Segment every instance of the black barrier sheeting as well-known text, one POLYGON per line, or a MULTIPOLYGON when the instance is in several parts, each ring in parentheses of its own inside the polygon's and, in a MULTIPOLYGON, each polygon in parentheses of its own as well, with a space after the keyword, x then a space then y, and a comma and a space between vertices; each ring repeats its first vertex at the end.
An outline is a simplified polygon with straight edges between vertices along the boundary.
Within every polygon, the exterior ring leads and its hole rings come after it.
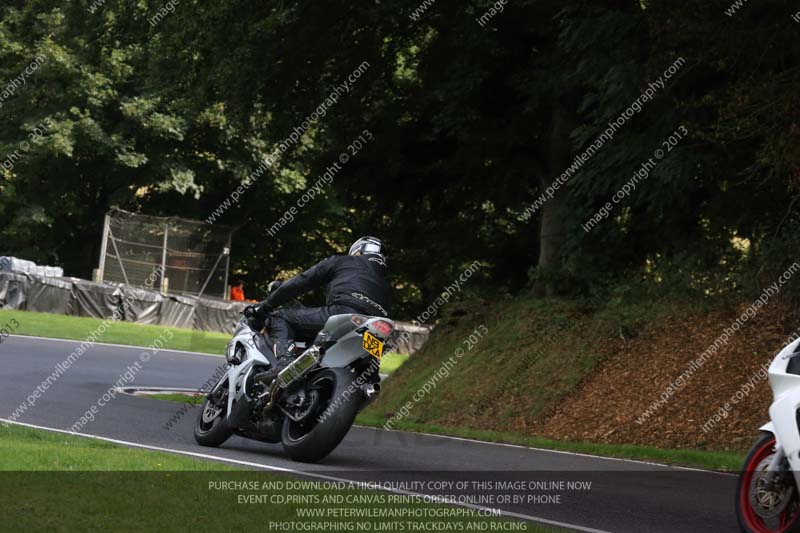
MULTIPOLYGON (((36 311, 104 319, 112 317, 116 311, 125 321, 231 334, 247 303, 228 301, 214 298, 177 295, 162 295, 156 291, 122 285, 96 283, 76 278, 48 277, 4 271, 0 271, 0 308, 36 311)), ((393 341, 396 345, 394 351, 405 354, 412 353, 420 348, 428 338, 430 329, 399 323, 393 341)))
POLYGON ((197 302, 195 298, 184 296, 179 296, 171 295, 164 298, 161 303, 158 324, 163 326, 185 328, 191 329, 193 326, 196 307, 197 302))
POLYGON ((115 311, 119 309, 121 301, 121 291, 119 287, 114 285, 96 283, 83 280, 74 279, 73 284, 75 299, 70 314, 76 316, 80 316, 98 318, 102 319, 111 318, 115 311))
POLYGON ((30 287, 30 280, 27 275, 10 272, 0 272, 0 307, 7 309, 25 309, 27 301, 27 297, 30 287))
POLYGON ((46 277, 30 275, 30 283, 28 292, 26 309, 29 311, 55 313, 56 314, 69 314, 74 300, 73 287, 72 281, 58 278, 46 277))
POLYGON ((219 332, 232 333, 236 323, 241 316, 241 312, 247 304, 204 298, 199 298, 194 319, 194 329, 219 332))
POLYGON ((123 320, 143 324, 157 324, 159 320, 159 316, 161 308, 161 304, 164 298, 159 292, 150 290, 137 288, 123 285, 121 288, 122 294, 121 293, 123 316, 123 320))

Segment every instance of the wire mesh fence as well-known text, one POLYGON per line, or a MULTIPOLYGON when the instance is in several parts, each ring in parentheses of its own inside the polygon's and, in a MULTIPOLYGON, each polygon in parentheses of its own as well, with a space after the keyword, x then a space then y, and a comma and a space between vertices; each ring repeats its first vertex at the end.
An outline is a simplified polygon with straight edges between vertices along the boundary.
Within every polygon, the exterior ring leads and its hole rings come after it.
POLYGON ((118 209, 113 209, 106 215, 98 274, 100 280, 150 288, 170 293, 226 297, 232 228, 175 217, 159 217, 132 213, 118 209))

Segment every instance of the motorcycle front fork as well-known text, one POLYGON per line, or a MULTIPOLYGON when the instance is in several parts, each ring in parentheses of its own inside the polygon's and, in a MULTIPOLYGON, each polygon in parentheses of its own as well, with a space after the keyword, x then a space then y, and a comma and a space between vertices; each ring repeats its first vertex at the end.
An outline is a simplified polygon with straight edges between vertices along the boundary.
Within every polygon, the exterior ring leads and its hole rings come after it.
POLYGON ((767 473, 766 478, 765 490, 769 491, 773 490, 774 485, 780 478, 782 473, 786 471, 783 464, 786 459, 786 456, 782 447, 781 446, 777 446, 775 451, 766 470, 767 473))

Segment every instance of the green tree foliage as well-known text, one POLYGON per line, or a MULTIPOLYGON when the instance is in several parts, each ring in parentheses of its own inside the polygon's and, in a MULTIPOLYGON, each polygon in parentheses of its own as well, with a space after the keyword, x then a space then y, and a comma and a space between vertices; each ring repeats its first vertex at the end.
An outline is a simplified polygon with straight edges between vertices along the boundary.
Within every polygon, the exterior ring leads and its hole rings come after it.
POLYGON ((726 15, 730 2, 716 0, 699 5, 653 1, 494 1, 436 2, 420 13, 418 0, 387 2, 295 2, 116 0, 17 0, 0 7, 0 119, 0 252, 63 265, 69 274, 87 276, 96 265, 103 214, 113 205, 134 211, 206 219, 243 183, 250 183, 240 201, 225 208, 215 220, 236 227, 233 268, 255 287, 340 251, 358 234, 376 234, 387 240, 404 313, 425 306, 471 262, 481 261, 481 273, 470 281, 467 290, 522 291, 531 283, 550 292, 586 293, 643 279, 707 294, 736 289, 778 268, 794 248, 799 160, 797 149, 798 25, 783 2, 767 0, 726 15), (678 57, 686 62, 532 217, 525 211, 678 57), (689 132, 632 193, 588 233, 581 227, 681 125, 689 132), (277 233, 267 232, 345 152, 352 156, 332 180, 277 233), (326 101, 325 108, 289 144, 284 141, 326 101), (354 155, 349 146, 367 130, 369 141, 354 155), (14 84, 35 60, 42 63, 20 83, 14 84))

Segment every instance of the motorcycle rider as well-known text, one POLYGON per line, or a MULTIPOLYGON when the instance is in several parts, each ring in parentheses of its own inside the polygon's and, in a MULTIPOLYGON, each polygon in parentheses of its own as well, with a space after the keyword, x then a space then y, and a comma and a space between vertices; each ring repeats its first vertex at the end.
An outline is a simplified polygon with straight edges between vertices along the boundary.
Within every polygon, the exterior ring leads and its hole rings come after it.
POLYGON ((355 241, 350 248, 348 255, 335 255, 325 259, 304 272, 284 282, 273 282, 270 286, 271 291, 267 299, 259 304, 247 307, 244 312, 247 317, 256 318, 262 327, 269 317, 269 333, 275 345, 275 353, 281 367, 293 359, 293 344, 296 337, 313 338, 323 327, 331 315, 355 313, 387 317, 392 298, 383 243, 376 237, 364 236, 355 241), (326 305, 322 307, 273 309, 323 284, 326 288, 326 305))

